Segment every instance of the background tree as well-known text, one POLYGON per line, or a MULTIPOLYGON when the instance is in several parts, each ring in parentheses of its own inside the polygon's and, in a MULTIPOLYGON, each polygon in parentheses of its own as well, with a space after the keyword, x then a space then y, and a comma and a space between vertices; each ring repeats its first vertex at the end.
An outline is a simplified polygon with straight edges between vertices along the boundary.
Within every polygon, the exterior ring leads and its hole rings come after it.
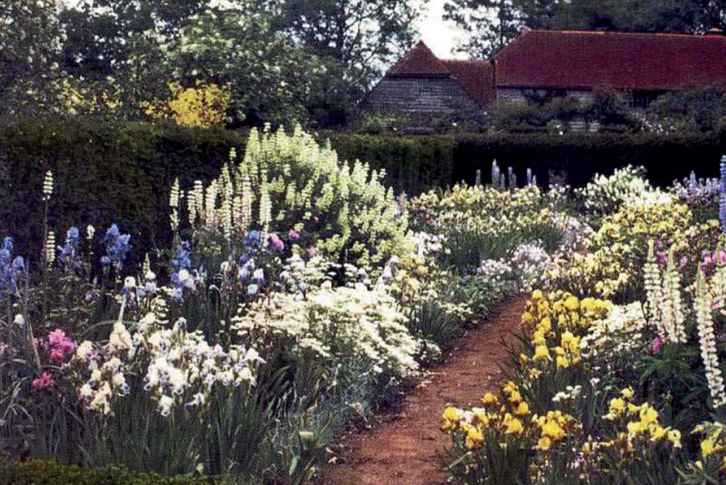
POLYGON ((400 54, 411 47, 416 33, 415 23, 428 0, 261 0, 264 8, 274 13, 273 29, 287 33, 307 50, 320 58, 330 58, 346 66, 352 79, 366 86, 388 65, 397 59, 400 54))
POLYGON ((60 34, 55 9, 55 3, 44 0, 13 0, 0 2, 0 116, 14 115, 23 112, 46 111, 52 108, 53 89, 52 84, 59 71, 57 62, 58 58, 60 34))

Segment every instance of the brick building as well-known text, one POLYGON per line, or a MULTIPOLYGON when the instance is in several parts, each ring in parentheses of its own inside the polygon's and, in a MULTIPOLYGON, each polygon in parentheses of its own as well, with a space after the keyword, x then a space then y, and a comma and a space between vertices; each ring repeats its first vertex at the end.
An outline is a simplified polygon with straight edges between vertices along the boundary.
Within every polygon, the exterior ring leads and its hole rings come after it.
POLYGON ((628 93, 632 107, 645 107, 660 94, 674 90, 712 88, 726 91, 726 36, 712 33, 704 35, 623 33, 592 31, 559 31, 527 30, 490 60, 449 60, 437 58, 423 42, 419 43, 393 66, 363 102, 363 107, 370 110, 441 114, 467 109, 481 108, 493 102, 524 101, 531 97, 573 96, 583 101, 590 99, 594 91, 600 89, 618 90, 628 93))

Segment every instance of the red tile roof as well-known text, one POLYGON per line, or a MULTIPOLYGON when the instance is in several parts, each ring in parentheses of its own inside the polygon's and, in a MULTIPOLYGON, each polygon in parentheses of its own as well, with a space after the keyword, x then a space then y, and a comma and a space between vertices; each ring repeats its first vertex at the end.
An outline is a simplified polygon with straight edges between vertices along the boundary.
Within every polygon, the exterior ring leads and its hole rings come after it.
POLYGON ((457 80, 468 94, 479 104, 485 104, 494 100, 493 77, 493 73, 491 63, 485 60, 450 60, 446 59, 440 61, 443 65, 447 67, 453 78, 457 80))
POLYGON ((714 35, 652 34, 569 31, 546 31, 532 30, 524 33, 515 39, 495 57, 496 87, 527 87, 585 89, 604 87, 619 89, 664 90, 695 87, 713 87, 726 89, 726 36, 714 35))
POLYGON ((426 45, 422 40, 418 44, 396 62, 392 68, 387 72, 386 76, 393 77, 432 76, 448 76, 450 73, 446 66, 442 64, 436 56, 426 45))
POLYGON ((396 62, 386 75, 388 77, 451 77, 458 81, 467 93, 478 103, 483 104, 493 100, 493 82, 491 66, 490 62, 485 60, 461 60, 439 59, 421 40, 418 44, 396 62))

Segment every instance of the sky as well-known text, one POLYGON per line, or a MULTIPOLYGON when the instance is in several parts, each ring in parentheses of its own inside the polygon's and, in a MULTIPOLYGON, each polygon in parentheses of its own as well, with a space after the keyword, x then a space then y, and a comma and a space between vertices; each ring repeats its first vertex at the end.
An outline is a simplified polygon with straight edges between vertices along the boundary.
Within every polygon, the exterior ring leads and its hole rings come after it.
POLYGON ((451 52, 460 36, 454 23, 450 21, 444 22, 442 18, 444 11, 443 7, 446 0, 430 0, 427 13, 421 20, 418 26, 421 38, 437 57, 442 58, 466 58, 466 54, 452 54, 451 52))

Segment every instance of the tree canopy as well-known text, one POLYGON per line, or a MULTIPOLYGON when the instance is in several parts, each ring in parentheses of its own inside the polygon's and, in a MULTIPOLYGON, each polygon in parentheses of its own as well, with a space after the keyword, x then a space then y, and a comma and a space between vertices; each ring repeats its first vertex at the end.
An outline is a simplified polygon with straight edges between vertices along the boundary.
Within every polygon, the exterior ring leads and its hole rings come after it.
POLYGON ((454 21, 467 35, 466 40, 459 46, 459 50, 481 57, 490 57, 507 45, 525 27, 541 29, 570 30, 574 29, 637 32, 662 32, 701 33, 713 28, 724 30, 726 26, 726 0, 449 0, 445 6, 446 18, 454 21))

